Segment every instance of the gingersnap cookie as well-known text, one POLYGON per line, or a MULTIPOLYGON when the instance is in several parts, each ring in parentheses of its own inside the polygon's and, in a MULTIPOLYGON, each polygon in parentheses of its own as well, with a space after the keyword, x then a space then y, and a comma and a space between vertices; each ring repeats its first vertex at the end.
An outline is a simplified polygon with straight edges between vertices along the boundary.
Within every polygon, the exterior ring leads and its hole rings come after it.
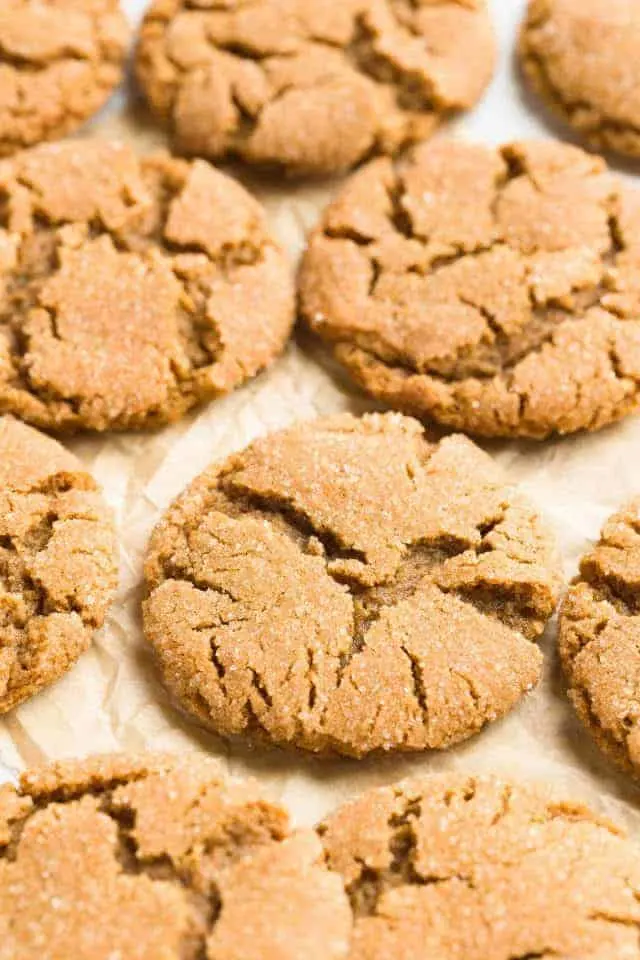
POLYGON ((76 960, 244 960, 335 960, 346 956, 352 920, 340 878, 325 867, 320 839, 312 832, 291 833, 285 810, 266 800, 253 783, 224 779, 216 762, 200 757, 145 756, 101 756, 39 769, 24 774, 19 788, 0 786, 0 957, 4 960, 52 960, 63 957, 76 960))
POLYGON ((45 140, 55 139, 77 128, 102 106, 122 78, 125 57, 130 36, 130 30, 118 0, 2 0, 0 7, 0 157, 45 140))
POLYGON ((386 158, 375 161, 353 176, 310 237, 300 276, 301 309, 310 327, 331 344, 337 358, 365 390, 399 409, 475 435, 538 438, 600 428, 637 408, 640 391, 640 194, 613 177, 602 160, 557 142, 528 142, 497 149, 444 140, 416 150, 410 159, 394 168, 386 158))
POLYGON ((117 550, 112 516, 97 485, 78 460, 55 441, 8 416, 0 418, 0 714, 5 713, 63 675, 89 646, 94 633, 102 624, 117 581, 117 550))
POLYGON ((559 586, 559 568, 553 540, 530 503, 508 485, 490 458, 461 435, 431 444, 416 421, 390 413, 356 418, 346 414, 299 425, 264 438, 200 475, 176 501, 153 533, 146 563, 145 632, 154 647, 165 684, 185 711, 225 737, 243 735, 320 753, 338 753, 360 757, 373 751, 413 751, 445 747, 467 738, 506 713, 538 682, 542 656, 535 642, 553 611, 559 586))
POLYGON ((640 61, 637 54, 640 44, 640 6, 636 0, 530 0, 528 11, 520 36, 519 53, 524 76, 534 90, 557 116, 569 124, 595 148, 611 150, 634 157, 640 156, 640 61))
POLYGON ((394 956, 415 960, 508 960, 512 958, 583 960, 640 959, 640 869, 637 847, 619 830, 581 804, 557 798, 540 787, 513 785, 493 778, 454 776, 419 777, 367 793, 342 807, 320 827, 329 866, 341 875, 353 907, 354 930, 349 960, 385 960, 394 956))
POLYGON ((0 164, 0 303, 0 408, 41 427, 59 430, 148 428, 177 419, 196 403, 229 391, 262 369, 283 349, 294 318, 293 283, 285 254, 271 237, 262 207, 241 186, 202 161, 186 162, 161 153, 140 160, 125 144, 84 141, 38 147, 0 164))
POLYGON ((568 683, 570 697, 580 717, 600 747, 620 765, 636 775, 640 775, 640 499, 635 499, 608 520, 603 529, 599 543, 582 558, 579 575, 563 602, 560 615, 559 650, 568 683))
POLYGON ((222 3, 198 0, 155 0, 147 13, 140 32, 135 63, 137 76, 153 112, 169 127, 178 151, 212 158, 232 154, 251 162, 276 164, 298 173, 328 173, 345 170, 373 154, 394 152, 431 134, 441 120, 454 112, 468 109, 476 103, 491 78, 495 60, 495 42, 485 0, 273 0, 226 0, 222 3))

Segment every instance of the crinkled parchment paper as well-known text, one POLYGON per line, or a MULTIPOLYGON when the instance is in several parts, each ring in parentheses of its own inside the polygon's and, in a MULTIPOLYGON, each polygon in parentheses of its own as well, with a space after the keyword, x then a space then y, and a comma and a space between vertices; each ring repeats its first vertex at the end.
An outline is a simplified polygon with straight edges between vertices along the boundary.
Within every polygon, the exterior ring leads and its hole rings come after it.
MULTIPOLYGON (((121 585, 107 622, 92 649, 62 681, 0 721, 0 779, 33 762, 117 749, 201 750, 214 754, 235 773, 254 773, 291 807, 298 823, 310 823, 346 797, 372 785, 386 783, 412 772, 451 769, 489 772, 554 781, 640 834, 640 792, 627 777, 618 776, 582 730, 564 696, 555 653, 555 625, 550 626, 544 641, 546 676, 535 692, 505 719, 457 749, 439 754, 358 761, 318 761, 280 752, 231 747, 189 723, 169 703, 142 638, 140 622, 141 566, 148 533, 169 502, 210 462, 240 448, 259 435, 296 421, 343 410, 361 412, 374 406, 351 389, 314 346, 303 341, 291 344, 283 358, 257 380, 173 427, 155 434, 79 438, 68 442, 101 482, 118 519, 121 548, 121 585)), ((580 436, 538 445, 510 443, 490 446, 511 477, 522 483, 557 531, 569 576, 574 574, 579 555, 598 532, 603 519, 629 496, 640 491, 640 418, 633 418, 593 436, 580 436)), ((553 131, 535 113, 516 80, 513 59, 514 39, 527 0, 493 0, 492 5, 501 40, 501 69, 481 107, 456 125, 455 133, 494 143, 529 136, 551 136, 553 131)), ((246 170, 234 170, 268 206, 272 226, 290 252, 293 263, 301 251, 305 232, 338 185, 256 182, 246 170)), ((163 144, 163 136, 126 95, 119 95, 85 133, 130 139, 142 151, 163 144)), ((139 18, 146 0, 124 0, 131 19, 139 18)))

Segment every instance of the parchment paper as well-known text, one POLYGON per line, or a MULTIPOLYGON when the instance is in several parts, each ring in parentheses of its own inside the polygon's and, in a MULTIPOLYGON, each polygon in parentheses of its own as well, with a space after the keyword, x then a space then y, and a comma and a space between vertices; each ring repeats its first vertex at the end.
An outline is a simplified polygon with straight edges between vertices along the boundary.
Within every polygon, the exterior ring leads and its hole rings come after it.
MULTIPOLYGON (((555 624, 551 625, 543 642, 547 668, 542 684, 513 713, 455 750, 413 757, 325 762, 281 752, 230 747, 187 721, 169 704, 142 639, 139 614, 141 563, 149 531, 170 501, 210 462, 240 448, 259 435, 295 421, 342 410, 362 412, 375 406, 350 388, 316 348, 300 338, 268 372, 224 400, 215 402, 176 426, 155 434, 77 438, 68 443, 100 481, 117 517, 121 547, 121 584, 107 622, 92 648, 63 680, 0 721, 0 780, 35 762, 115 749, 161 749, 206 751, 219 757, 233 773, 256 775, 290 806, 298 823, 311 823, 348 796, 373 785, 388 783, 411 772, 460 769, 552 781, 589 802, 640 836, 640 792, 627 777, 617 775, 582 730, 564 696, 555 653, 555 624)), ((573 576, 579 555, 597 535, 604 518, 639 489, 640 418, 633 418, 593 436, 579 436, 542 444, 492 444, 488 446, 513 478, 522 483, 557 531, 569 576, 573 576)), ((555 132, 522 93, 513 64, 515 34, 527 0, 491 0, 501 44, 500 70, 482 105, 448 132, 494 143, 529 136, 552 136, 555 132)), ((271 224, 295 261, 302 248, 305 232, 338 185, 260 182, 238 167, 232 171, 257 193, 269 210, 271 224)), ((131 140, 141 151, 164 144, 163 136, 135 105, 130 91, 123 91, 82 135, 115 136, 131 140)), ((146 0, 124 0, 132 21, 139 18, 146 0)))

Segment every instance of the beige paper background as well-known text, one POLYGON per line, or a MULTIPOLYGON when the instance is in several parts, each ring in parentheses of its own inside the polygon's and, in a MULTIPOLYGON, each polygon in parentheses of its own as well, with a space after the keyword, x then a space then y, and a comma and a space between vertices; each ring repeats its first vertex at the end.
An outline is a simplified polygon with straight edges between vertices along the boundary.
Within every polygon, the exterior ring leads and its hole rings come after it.
MULTIPOLYGON (((95 474, 116 514, 121 542, 120 587, 107 622, 91 650, 63 680, 0 721, 0 781, 28 764, 100 751, 154 749, 206 751, 217 756, 233 773, 257 775, 292 808, 297 823, 311 823, 350 794, 419 771, 454 770, 481 771, 553 781, 640 834, 640 792, 626 777, 618 776, 582 731, 564 697, 554 652, 555 629, 552 624, 545 637, 546 673, 541 686, 507 718, 455 750, 424 756, 324 762, 279 752, 230 747, 185 720, 168 702, 141 636, 139 611, 141 562, 149 532, 166 506, 203 467, 264 433, 297 421, 342 410, 361 412, 374 406, 353 390, 307 342, 291 343, 284 357, 252 383, 167 430, 154 434, 77 438, 68 444, 95 474)), ((609 513, 640 488, 640 419, 634 418, 594 436, 580 436, 544 444, 493 444, 490 448, 511 476, 522 483, 557 531, 569 576, 573 574, 579 556, 609 513)), ((525 99, 515 78, 512 57, 515 34, 526 0, 492 0, 501 46, 501 62, 496 80, 480 108, 457 124, 455 132, 490 142, 553 134, 525 99)), ((254 181, 245 169, 235 171, 266 203, 272 225, 295 261, 303 245, 305 232, 338 184, 293 185, 254 181)), ((131 96, 121 92, 85 134, 124 137, 143 150, 163 143, 163 137, 132 103, 131 96)), ((144 0, 124 0, 133 21, 145 6, 144 0)))

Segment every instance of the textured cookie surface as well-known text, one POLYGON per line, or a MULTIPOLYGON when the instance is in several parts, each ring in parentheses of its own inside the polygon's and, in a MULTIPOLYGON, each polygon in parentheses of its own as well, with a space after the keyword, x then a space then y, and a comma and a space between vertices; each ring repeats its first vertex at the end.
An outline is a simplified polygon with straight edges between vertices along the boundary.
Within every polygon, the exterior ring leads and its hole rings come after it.
POLYGON ((118 0, 2 0, 0 7, 0 157, 42 141, 57 138, 78 127, 101 107, 122 77, 123 67, 130 31, 118 0))
POLYGON ((357 418, 347 415, 306 423, 267 437, 201 475, 172 506, 152 537, 146 568, 145 630, 157 653, 164 680, 180 704, 203 723, 226 736, 245 734, 322 753, 337 752, 358 756, 377 750, 420 750, 445 747, 469 736, 509 710, 539 678, 541 655, 535 641, 553 611, 559 576, 553 542, 530 504, 507 485, 491 460, 463 436, 430 445, 417 421, 391 414, 357 418))
POLYGON ((310 326, 333 345, 338 358, 367 391, 401 409, 477 435, 536 437, 601 427, 637 408, 640 389, 640 196, 610 174, 603 161, 574 148, 554 142, 516 144, 497 149, 443 140, 416 150, 408 161, 394 168, 388 159, 376 160, 353 176, 311 236, 300 277, 302 310, 310 326))
POLYGON ((620 764, 640 776, 640 499, 636 499, 608 520, 603 529, 599 543, 581 561, 579 576, 563 602, 560 619, 559 648, 568 682, 570 695, 580 716, 600 746, 620 764))
POLYGON ((519 48, 524 74, 534 89, 554 112, 570 124, 596 148, 613 150, 631 156, 640 156, 640 11, 638 0, 530 0, 528 14, 522 29, 519 48))
POLYGON ((614 828, 582 806, 547 796, 535 788, 511 785, 490 778, 436 777, 409 780, 389 788, 373 791, 344 806, 320 828, 331 867, 342 875, 351 899, 355 928, 349 960, 387 960, 390 956, 423 960, 599 960, 638 960, 640 956, 640 872, 637 848, 614 828))
POLYGON ((214 157, 232 153, 254 162, 279 164, 297 171, 322 173, 347 169, 373 153, 393 153, 403 145, 427 137, 445 114, 470 107, 477 101, 492 74, 495 43, 484 0, 310 0, 155 0, 143 23, 136 58, 137 74, 153 110, 168 124, 180 151, 214 157))
POLYGON ((77 459, 54 440, 7 416, 0 418, 0 714, 17 705, 63 674, 89 645, 94 631, 101 626, 117 581, 117 550, 112 517, 96 484, 77 459))
POLYGON ((105 756, 31 771, 22 778, 20 790, 0 786, 0 960, 205 960, 334 960, 345 956, 352 921, 340 879, 324 867, 321 841, 312 833, 291 834, 285 810, 267 801, 250 782, 224 781, 215 762, 201 758, 105 756))
POLYGON ((283 348, 293 319, 292 279, 284 254, 268 234, 263 209, 243 188, 201 160, 190 163, 161 154, 140 160, 123 144, 87 141, 41 146, 0 164, 0 361, 0 408, 40 426, 58 429, 119 429, 155 425, 177 418, 197 402, 228 391, 264 367, 283 348))

